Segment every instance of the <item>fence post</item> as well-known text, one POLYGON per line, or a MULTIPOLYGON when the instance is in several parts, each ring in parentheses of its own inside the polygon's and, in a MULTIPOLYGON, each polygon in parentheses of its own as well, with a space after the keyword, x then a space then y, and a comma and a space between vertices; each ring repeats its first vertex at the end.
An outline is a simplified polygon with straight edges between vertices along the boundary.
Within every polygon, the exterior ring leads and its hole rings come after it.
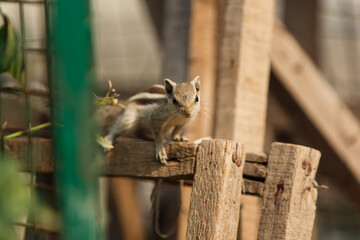
POLYGON ((205 239, 209 240, 214 239, 236 239, 238 225, 240 206, 241 190, 243 167, 245 163, 245 153, 243 145, 227 140, 212 140, 202 142, 199 147, 196 159, 196 169, 190 205, 190 212, 188 218, 188 226, 186 239, 205 239))
POLYGON ((311 148, 298 145, 281 143, 273 143, 268 163, 268 173, 265 182, 263 197, 262 210, 258 238, 259 240, 268 239, 298 239, 296 240, 305 239, 310 240, 312 232, 315 215, 317 195, 317 190, 314 186, 315 177, 318 167, 320 156, 320 152, 311 148))
POLYGON ((52 29, 48 38, 52 40, 51 45, 52 53, 51 84, 52 122, 53 122, 56 183, 59 190, 58 199, 61 212, 61 234, 63 239, 91 240, 100 239, 96 194, 96 186, 99 163, 96 162, 95 133, 91 119, 92 110, 93 74, 93 66, 90 22, 90 5, 88 0, 81 0, 77 1, 63 0, 51 4, 51 17, 49 17, 52 29))

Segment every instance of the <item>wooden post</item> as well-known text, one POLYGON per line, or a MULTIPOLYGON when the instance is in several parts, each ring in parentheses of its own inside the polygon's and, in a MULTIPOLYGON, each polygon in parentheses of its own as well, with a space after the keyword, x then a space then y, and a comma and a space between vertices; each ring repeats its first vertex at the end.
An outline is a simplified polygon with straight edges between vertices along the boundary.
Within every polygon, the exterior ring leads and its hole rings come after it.
POLYGON ((331 176, 341 187, 353 199, 355 204, 360 207, 360 167, 358 159, 360 155, 360 126, 359 121, 349 108, 339 96, 336 91, 328 82, 292 36, 280 22, 276 24, 273 44, 271 54, 272 67, 275 77, 271 87, 281 103, 291 115, 297 124, 302 127, 301 130, 308 138, 316 148, 320 150, 327 161, 321 165, 321 171, 331 176))
POLYGON ((270 58, 269 54, 270 50, 274 21, 274 1, 257 1, 229 0, 225 7, 225 12, 220 50, 219 75, 219 80, 217 96, 217 110, 215 134, 215 138, 224 138, 242 142, 249 147, 248 151, 261 152, 263 148, 267 101, 270 64, 270 58))
MULTIPOLYGON (((269 55, 273 30, 274 20, 274 12, 275 0, 270 0, 266 1, 258 0, 247 1, 241 0, 230 0, 225 2, 223 19, 220 27, 222 31, 220 43, 218 71, 219 80, 218 84, 217 95, 215 138, 221 138, 230 139, 244 143, 247 151, 262 152, 263 150, 265 132, 268 88, 270 64, 270 59, 269 55)), ((250 199, 241 203, 244 205, 249 204, 252 206, 242 206, 241 217, 241 240, 253 240, 257 239, 258 227, 260 216, 260 208, 259 201, 254 201, 250 199)), ((242 199, 249 198, 245 194, 242 199)))
POLYGON ((214 128, 214 117, 216 98, 215 94, 216 84, 216 79, 217 57, 219 29, 218 28, 219 16, 218 18, 220 2, 219 0, 191 0, 191 7, 190 23, 189 36, 189 52, 188 79, 191 80, 196 76, 200 76, 201 80, 201 110, 198 117, 187 128, 187 136, 192 140, 208 136, 213 136, 214 128))
POLYGON ((109 193, 113 199, 116 204, 115 212, 120 222, 123 236, 127 240, 139 240, 146 239, 145 234, 145 226, 142 215, 140 210, 140 206, 138 197, 136 193, 136 182, 134 179, 126 178, 109 178, 110 181, 108 181, 109 186, 112 191, 109 193))
POLYGON ((196 170, 194 178, 193 190, 191 196, 190 211, 188 219, 188 226, 186 239, 236 239, 240 206, 241 190, 243 167, 245 163, 245 153, 243 145, 227 140, 212 140, 210 141, 204 141, 200 144, 197 156, 196 166, 196 170))
POLYGON ((314 149, 297 145, 281 143, 273 143, 269 160, 268 161, 268 173, 265 182, 263 197, 262 212, 259 231, 259 240, 266 239, 305 239, 310 240, 315 216, 317 194, 317 190, 314 186, 315 177, 320 159, 320 152, 314 149))

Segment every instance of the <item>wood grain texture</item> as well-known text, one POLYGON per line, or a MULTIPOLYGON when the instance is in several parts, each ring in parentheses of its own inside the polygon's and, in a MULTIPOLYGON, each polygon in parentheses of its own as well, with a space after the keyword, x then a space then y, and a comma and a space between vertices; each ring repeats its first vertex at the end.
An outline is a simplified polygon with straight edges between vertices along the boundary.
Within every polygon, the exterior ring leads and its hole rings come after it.
POLYGON ((276 25, 272 50, 271 55, 272 67, 277 79, 274 83, 274 90, 288 111, 292 111, 291 114, 297 114, 295 120, 301 119, 301 125, 308 125, 309 131, 303 131, 311 140, 316 136, 315 146, 321 150, 328 160, 327 164, 322 165, 321 169, 333 177, 338 184, 358 203, 360 202, 360 163, 359 159, 360 153, 360 125, 358 120, 344 102, 340 98, 336 91, 328 82, 322 74, 283 25, 278 21, 276 25), (290 109, 286 104, 290 102, 294 102, 290 109))
MULTIPOLYGON (((102 175, 107 176, 125 176, 151 178, 159 178, 176 177, 179 179, 192 179, 194 174, 195 159, 202 161, 197 154, 198 144, 177 142, 171 142, 167 144, 166 148, 168 156, 173 160, 168 161, 168 165, 163 165, 155 160, 154 146, 153 142, 136 139, 123 138, 119 138, 114 150, 107 153, 107 157, 104 158, 102 175)), ((52 140, 44 138, 32 138, 33 152, 33 158, 35 165, 35 171, 42 173, 53 173, 52 140)), ((22 171, 30 171, 30 164, 27 160, 28 145, 26 137, 22 137, 9 140, 6 142, 7 150, 6 155, 12 158, 19 163, 22 171)), ((244 170, 244 174, 248 177, 252 178, 263 179, 266 171, 266 165, 250 162, 246 159, 244 170)), ((264 154, 252 153, 247 153, 245 157, 252 156, 251 161, 254 159, 261 159, 264 154)))
POLYGON ((313 186, 318 166, 321 153, 314 149, 297 145, 281 143, 273 143, 268 164, 268 175, 265 182, 263 197, 262 211, 258 239, 274 239, 278 240, 285 239, 305 239, 310 240, 315 216, 317 193, 317 189, 313 186))
POLYGON ((257 0, 250 1, 238 0, 229 0, 224 7, 224 19, 222 25, 222 30, 218 72, 219 78, 217 96, 216 120, 215 137, 218 138, 230 139, 244 143, 247 147, 248 151, 255 152, 259 152, 263 151, 267 102, 269 73, 270 67, 270 51, 274 20, 274 0, 267 1, 257 0))
MULTIPOLYGON (((44 138, 32 138, 32 158, 34 163, 33 167, 36 172, 45 173, 52 173, 54 168, 53 156, 52 151, 52 140, 44 138)), ((6 148, 6 156, 11 159, 17 162, 19 166, 21 171, 31 172, 31 164, 28 158, 28 139, 25 137, 21 137, 19 138, 15 138, 5 142, 6 148)))
POLYGON ((170 161, 165 165, 155 160, 155 147, 154 142, 135 140, 129 140, 124 145, 122 141, 115 145, 113 151, 109 152, 106 159, 104 171, 106 175, 128 176, 139 177, 174 177, 190 175, 194 175, 194 168, 197 145, 190 143, 167 143, 166 150, 169 158, 177 161, 170 161))
POLYGON ((196 170, 191 198, 190 209, 186 239, 235 239, 237 234, 238 223, 240 207, 242 172, 245 161, 245 154, 243 145, 227 140, 213 140, 209 141, 204 141, 200 144, 198 152, 198 158, 202 161, 197 161, 196 170))
POLYGON ((268 156, 264 153, 256 153, 248 152, 246 155, 246 162, 264 163, 267 163, 268 160, 268 156))
POLYGON ((245 175, 243 180, 244 182, 242 192, 246 194, 257 195, 257 196, 261 196, 263 195, 264 183, 265 182, 262 182, 254 180, 247 179, 246 180, 245 175))
POLYGON ((267 172, 267 168, 266 166, 262 164, 252 163, 245 163, 244 170, 244 177, 247 176, 256 178, 261 179, 265 179, 267 172))

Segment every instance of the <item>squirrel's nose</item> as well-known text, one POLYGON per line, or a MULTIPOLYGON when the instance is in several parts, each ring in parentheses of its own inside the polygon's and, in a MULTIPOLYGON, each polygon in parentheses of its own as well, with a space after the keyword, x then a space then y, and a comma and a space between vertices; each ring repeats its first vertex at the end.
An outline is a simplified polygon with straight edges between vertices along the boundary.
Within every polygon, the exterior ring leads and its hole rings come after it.
POLYGON ((192 112, 190 108, 183 108, 182 111, 184 116, 189 117, 190 117, 192 112))

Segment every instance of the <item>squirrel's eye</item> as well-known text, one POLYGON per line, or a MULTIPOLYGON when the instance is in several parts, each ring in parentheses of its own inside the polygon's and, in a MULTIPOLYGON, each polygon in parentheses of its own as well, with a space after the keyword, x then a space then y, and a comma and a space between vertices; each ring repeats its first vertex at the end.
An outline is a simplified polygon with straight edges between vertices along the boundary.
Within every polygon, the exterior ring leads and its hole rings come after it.
POLYGON ((173 98, 173 104, 177 104, 178 103, 176 99, 177 98, 173 98))
POLYGON ((195 101, 198 102, 199 102, 199 99, 197 95, 195 97, 195 101))

